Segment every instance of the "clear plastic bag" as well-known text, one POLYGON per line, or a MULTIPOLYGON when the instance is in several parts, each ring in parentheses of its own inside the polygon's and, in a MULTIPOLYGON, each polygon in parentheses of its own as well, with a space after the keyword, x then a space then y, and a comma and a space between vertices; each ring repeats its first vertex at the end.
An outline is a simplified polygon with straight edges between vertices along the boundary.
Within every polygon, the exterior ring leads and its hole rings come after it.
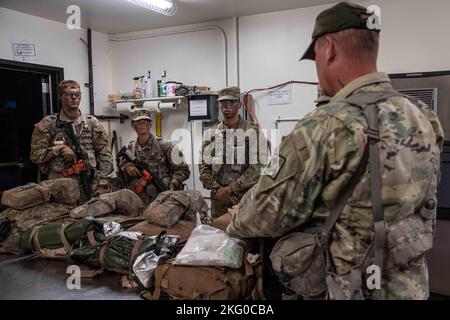
POLYGON ((207 225, 198 225, 193 231, 185 246, 173 261, 173 264, 197 266, 211 266, 235 268, 236 269, 241 267, 243 262, 243 256, 244 250, 242 241, 230 237, 223 231, 207 225))
POLYGON ((145 252, 137 257, 133 263, 132 268, 132 274, 135 281, 144 288, 150 288, 153 282, 153 273, 157 266, 163 263, 173 256, 173 254, 177 247, 179 240, 179 236, 174 236, 161 234, 157 236, 150 237, 154 242, 145 252))

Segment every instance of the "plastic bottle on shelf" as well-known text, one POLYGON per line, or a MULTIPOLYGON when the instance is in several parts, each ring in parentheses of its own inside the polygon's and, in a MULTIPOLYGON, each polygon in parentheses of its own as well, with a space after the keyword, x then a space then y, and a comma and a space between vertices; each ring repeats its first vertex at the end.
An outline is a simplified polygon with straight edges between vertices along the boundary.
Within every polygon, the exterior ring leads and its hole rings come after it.
POLYGON ((165 97, 167 96, 166 85, 166 80, 167 74, 166 70, 164 70, 161 77, 161 80, 159 88, 159 97, 165 97))
POLYGON ((141 78, 142 77, 135 77, 133 78, 134 84, 134 98, 136 99, 140 99, 142 95, 141 78))
POLYGON ((148 76, 145 77, 144 80, 145 95, 143 96, 146 98, 153 98, 153 85, 151 79, 151 73, 152 72, 148 71, 148 76))

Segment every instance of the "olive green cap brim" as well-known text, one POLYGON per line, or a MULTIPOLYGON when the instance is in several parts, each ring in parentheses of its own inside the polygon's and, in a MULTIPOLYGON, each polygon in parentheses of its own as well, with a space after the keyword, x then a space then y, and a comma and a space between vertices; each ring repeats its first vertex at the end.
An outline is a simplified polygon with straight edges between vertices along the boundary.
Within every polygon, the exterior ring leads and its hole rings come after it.
POLYGON ((316 39, 313 39, 313 40, 303 55, 300 59, 299 61, 304 60, 315 60, 315 49, 314 51, 315 43, 316 39))

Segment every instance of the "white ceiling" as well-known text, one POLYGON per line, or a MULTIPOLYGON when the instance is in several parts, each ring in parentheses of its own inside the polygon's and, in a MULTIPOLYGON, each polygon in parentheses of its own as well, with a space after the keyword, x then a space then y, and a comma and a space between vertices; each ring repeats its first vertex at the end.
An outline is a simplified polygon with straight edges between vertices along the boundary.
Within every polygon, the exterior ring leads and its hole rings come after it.
POLYGON ((0 0, 0 6, 25 13, 61 22, 65 22, 67 18, 66 9, 69 5, 78 4, 81 9, 83 27, 89 27, 94 30, 108 34, 114 34, 188 24, 256 14, 318 5, 336 2, 328 0, 177 0, 178 9, 175 15, 170 17, 164 16, 136 6, 124 0, 0 0))

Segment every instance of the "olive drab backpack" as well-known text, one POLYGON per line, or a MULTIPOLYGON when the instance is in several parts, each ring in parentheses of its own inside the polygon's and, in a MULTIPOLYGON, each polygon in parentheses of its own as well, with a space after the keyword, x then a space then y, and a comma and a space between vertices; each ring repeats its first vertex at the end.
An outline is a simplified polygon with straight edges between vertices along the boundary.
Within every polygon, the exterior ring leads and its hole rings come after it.
MULTIPOLYGON (((424 253, 432 248, 433 236, 433 219, 435 215, 436 197, 433 191, 428 189, 423 206, 418 211, 392 223, 387 223, 384 218, 381 191, 380 140, 379 122, 377 108, 378 104, 392 97, 397 96, 405 97, 413 103, 419 105, 415 99, 395 91, 385 92, 367 92, 356 94, 347 98, 346 102, 363 110, 368 124, 368 143, 364 151, 363 157, 357 169, 340 196, 337 204, 331 211, 323 226, 317 230, 306 230, 302 232, 295 232, 282 237, 273 248, 270 257, 273 269, 287 294, 300 296, 304 298, 324 297, 337 300, 350 299, 364 299, 366 270, 369 266, 374 265, 379 266, 381 278, 381 289, 386 286, 383 280, 383 271, 393 268, 402 268, 414 259, 421 257, 424 253), (369 160, 371 199, 374 229, 372 241, 367 250, 362 261, 347 274, 339 276, 351 285, 344 291, 338 284, 329 249, 330 239, 334 226, 357 184, 363 175, 369 160)), ((377 299, 383 299, 383 290, 375 290, 370 298, 377 299)))

